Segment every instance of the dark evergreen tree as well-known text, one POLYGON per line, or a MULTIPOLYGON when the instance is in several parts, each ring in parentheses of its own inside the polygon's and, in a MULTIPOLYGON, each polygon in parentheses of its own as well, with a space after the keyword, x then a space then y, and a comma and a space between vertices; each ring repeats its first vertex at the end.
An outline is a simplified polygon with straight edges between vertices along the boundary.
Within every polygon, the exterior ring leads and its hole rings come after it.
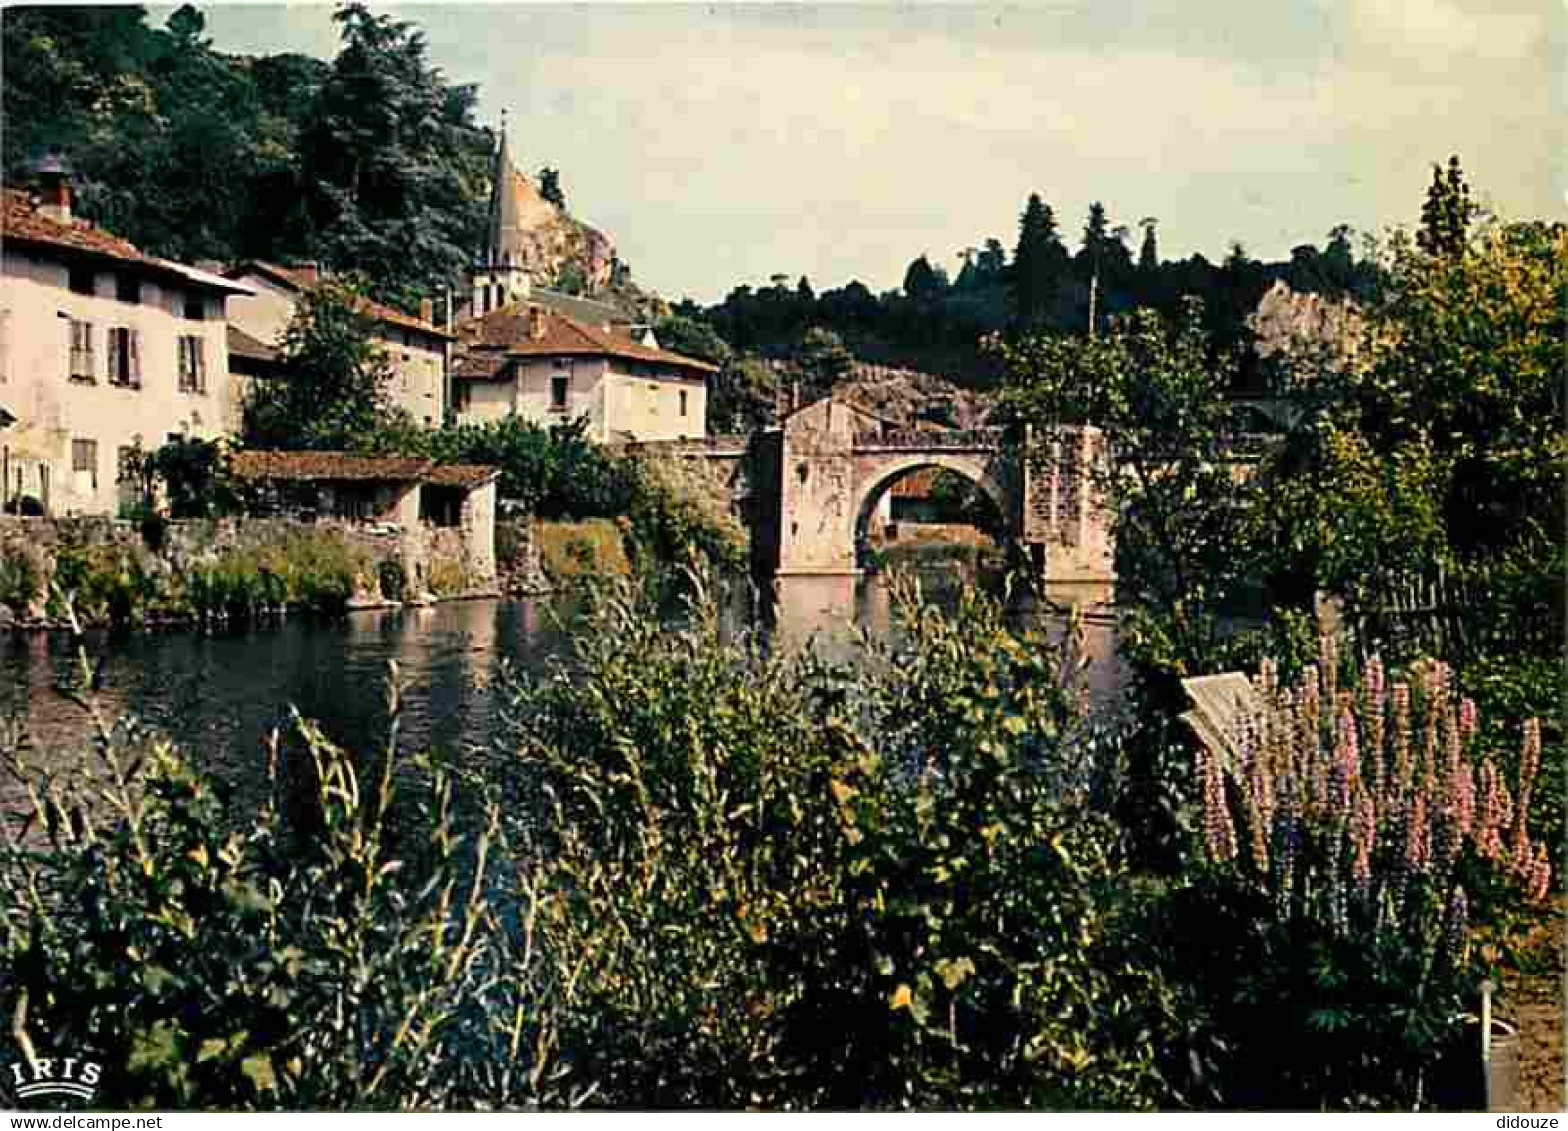
POLYGON ((906 296, 918 302, 932 301, 940 298, 946 289, 945 281, 931 265, 926 255, 922 255, 909 264, 904 278, 903 289, 906 296))
POLYGON ((560 182, 559 170, 545 165, 539 171, 538 177, 539 185, 539 192, 542 198, 564 211, 566 207, 566 200, 560 182))
POLYGON ((1062 266, 1067 254, 1060 242, 1053 211, 1035 192, 1030 196, 1020 220, 1019 237, 1013 263, 1013 296, 1016 322, 1021 329, 1032 330, 1045 326, 1051 317, 1059 292, 1062 266))
POLYGON ((1138 262, 1139 273, 1147 275, 1157 272, 1160 264, 1156 237, 1157 217, 1145 217, 1139 222, 1143 233, 1138 262))
POLYGON ((1434 164, 1433 175, 1422 210, 1421 228, 1417 235, 1418 245, 1430 255, 1451 258, 1459 256, 1465 248, 1470 221, 1476 210, 1462 172, 1458 155, 1452 155, 1449 160, 1446 175, 1440 167, 1434 164))

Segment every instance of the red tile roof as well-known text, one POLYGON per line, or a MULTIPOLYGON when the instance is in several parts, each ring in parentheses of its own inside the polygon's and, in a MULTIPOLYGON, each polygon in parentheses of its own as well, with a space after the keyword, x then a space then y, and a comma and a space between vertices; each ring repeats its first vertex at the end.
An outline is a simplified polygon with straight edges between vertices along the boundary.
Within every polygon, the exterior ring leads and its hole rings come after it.
POLYGON ((600 326, 591 325, 536 304, 513 303, 456 326, 460 354, 455 376, 467 376, 463 368, 494 377, 500 365, 491 366, 486 358, 493 352, 502 352, 509 357, 548 356, 603 356, 638 361, 685 371, 684 376, 695 379, 718 368, 706 362, 643 345, 600 326), (537 318, 539 334, 533 334, 537 318))
POLYGON ((26 191, 3 189, 3 201, 0 205, 0 239, 134 264, 156 274, 173 275, 183 283, 201 286, 209 289, 245 293, 246 289, 182 264, 148 255, 126 240, 79 218, 63 222, 39 212, 36 199, 26 191))
MULTIPOLYGON (((237 278, 249 273, 256 273, 297 292, 303 292, 314 288, 321 280, 317 268, 286 267, 260 260, 247 260, 234 266, 224 273, 227 277, 237 278)), ((441 338, 454 337, 444 330, 389 306, 365 298, 362 309, 379 321, 441 338)))
POLYGON ((475 487, 497 477, 500 470, 490 466, 457 464, 441 465, 432 460, 415 457, 376 457, 329 451, 290 452, 246 450, 233 454, 231 465, 232 472, 241 479, 303 481, 362 481, 415 482, 454 487, 475 487))

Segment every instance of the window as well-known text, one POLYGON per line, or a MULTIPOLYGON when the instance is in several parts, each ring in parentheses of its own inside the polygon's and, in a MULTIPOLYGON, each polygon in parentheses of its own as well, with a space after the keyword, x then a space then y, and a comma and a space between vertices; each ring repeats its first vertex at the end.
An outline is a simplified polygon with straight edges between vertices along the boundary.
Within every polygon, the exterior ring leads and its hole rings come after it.
POLYGON ((139 345, 139 335, 135 329, 124 327, 114 327, 109 330, 108 341, 108 379, 111 384, 131 388, 139 388, 141 384, 139 345))
POLYGON ((199 296, 193 295, 186 297, 184 305, 184 316, 187 320, 198 321, 204 321, 206 312, 204 300, 199 296))
POLYGON ((551 377, 551 397, 550 408, 552 412, 565 412, 567 408, 568 393, 570 379, 568 375, 558 374, 551 377))
POLYGON ((116 277, 116 296, 119 302, 134 304, 139 304, 141 300, 141 283, 139 279, 129 274, 123 274, 116 277))
POLYGON ((204 394, 206 390, 204 348, 204 339, 198 335, 181 335, 179 339, 179 388, 180 392, 200 393, 204 394))
POLYGON ((688 392, 684 390, 679 392, 679 415, 684 418, 688 415, 688 392))
POLYGON ((87 439, 74 439, 72 443, 72 466, 79 479, 85 475, 89 480, 92 492, 96 492, 98 487, 97 472, 97 444, 95 440, 87 439))
POLYGON ((69 271, 69 287, 71 291, 85 295, 93 295, 95 291, 95 276, 91 267, 83 266, 70 266, 69 271))
POLYGON ((71 380, 92 383, 96 381, 96 368, 94 362, 93 337, 93 328, 90 323, 73 319, 69 321, 70 343, 70 350, 68 376, 71 380))

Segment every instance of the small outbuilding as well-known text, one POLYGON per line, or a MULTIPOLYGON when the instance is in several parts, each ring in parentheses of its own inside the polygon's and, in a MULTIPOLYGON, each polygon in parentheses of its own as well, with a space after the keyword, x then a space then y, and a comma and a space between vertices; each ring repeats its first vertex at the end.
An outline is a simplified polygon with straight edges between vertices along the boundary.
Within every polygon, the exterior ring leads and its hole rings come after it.
POLYGON ((421 580, 440 570, 437 563, 452 562, 461 572, 466 590, 489 586, 495 579, 495 519, 497 468, 482 465, 442 464, 423 458, 367 456, 327 451, 241 451, 232 458, 231 469, 236 478, 248 485, 252 510, 314 521, 327 520, 396 528, 403 538, 403 554, 410 576, 421 580))

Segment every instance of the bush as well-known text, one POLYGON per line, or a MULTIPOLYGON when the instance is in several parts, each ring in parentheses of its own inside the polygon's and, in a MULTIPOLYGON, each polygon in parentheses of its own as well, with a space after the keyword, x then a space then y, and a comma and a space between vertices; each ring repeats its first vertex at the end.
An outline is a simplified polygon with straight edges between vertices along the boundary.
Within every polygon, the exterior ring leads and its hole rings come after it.
POLYGON ((236 829, 225 816, 223 783, 199 772, 175 749, 136 726, 98 724, 98 740, 79 758, 53 769, 29 763, 21 746, 2 751, 34 799, 31 813, 4 813, 0 852, 0 995, 9 1034, 29 1043, 15 1054, 92 1056, 106 1065, 97 1102, 112 1109, 403 1109, 570 1101, 547 1071, 549 1041, 518 995, 532 966, 489 904, 496 809, 489 807, 471 833, 457 829, 452 782, 439 771, 429 778, 424 824, 406 856, 394 856, 391 817, 396 777, 389 762, 367 781, 347 755, 298 719, 292 737, 305 756, 309 803, 285 802, 276 774, 281 744, 273 736, 271 797, 236 829))
POLYGON ((769 654, 750 638, 727 639, 711 602, 694 598, 683 626, 669 627, 621 585, 599 594, 571 661, 551 677, 516 687, 498 757, 508 779, 520 857, 538 862, 538 948, 558 987, 561 1054, 595 1081, 603 1104, 636 1107, 1124 1107, 1154 1105, 1165 1092, 1153 1065, 1165 996, 1153 972, 1122 963, 1114 910, 1126 883, 1115 830, 1087 802, 1095 776, 1077 727, 1080 698, 1062 679, 1078 667, 1039 636, 1008 633, 996 606, 970 593, 952 621, 906 598, 900 645, 867 648, 859 672, 802 654, 769 654))
POLYGON ((42 585, 40 568, 32 552, 25 547, 7 546, 0 554, 0 605, 6 606, 19 616, 23 615, 40 594, 42 585))
POLYGON ((553 585, 569 587, 593 578, 627 577, 632 570, 624 546, 621 527, 606 518, 572 521, 542 521, 535 524, 534 535, 540 550, 542 567, 553 585))

